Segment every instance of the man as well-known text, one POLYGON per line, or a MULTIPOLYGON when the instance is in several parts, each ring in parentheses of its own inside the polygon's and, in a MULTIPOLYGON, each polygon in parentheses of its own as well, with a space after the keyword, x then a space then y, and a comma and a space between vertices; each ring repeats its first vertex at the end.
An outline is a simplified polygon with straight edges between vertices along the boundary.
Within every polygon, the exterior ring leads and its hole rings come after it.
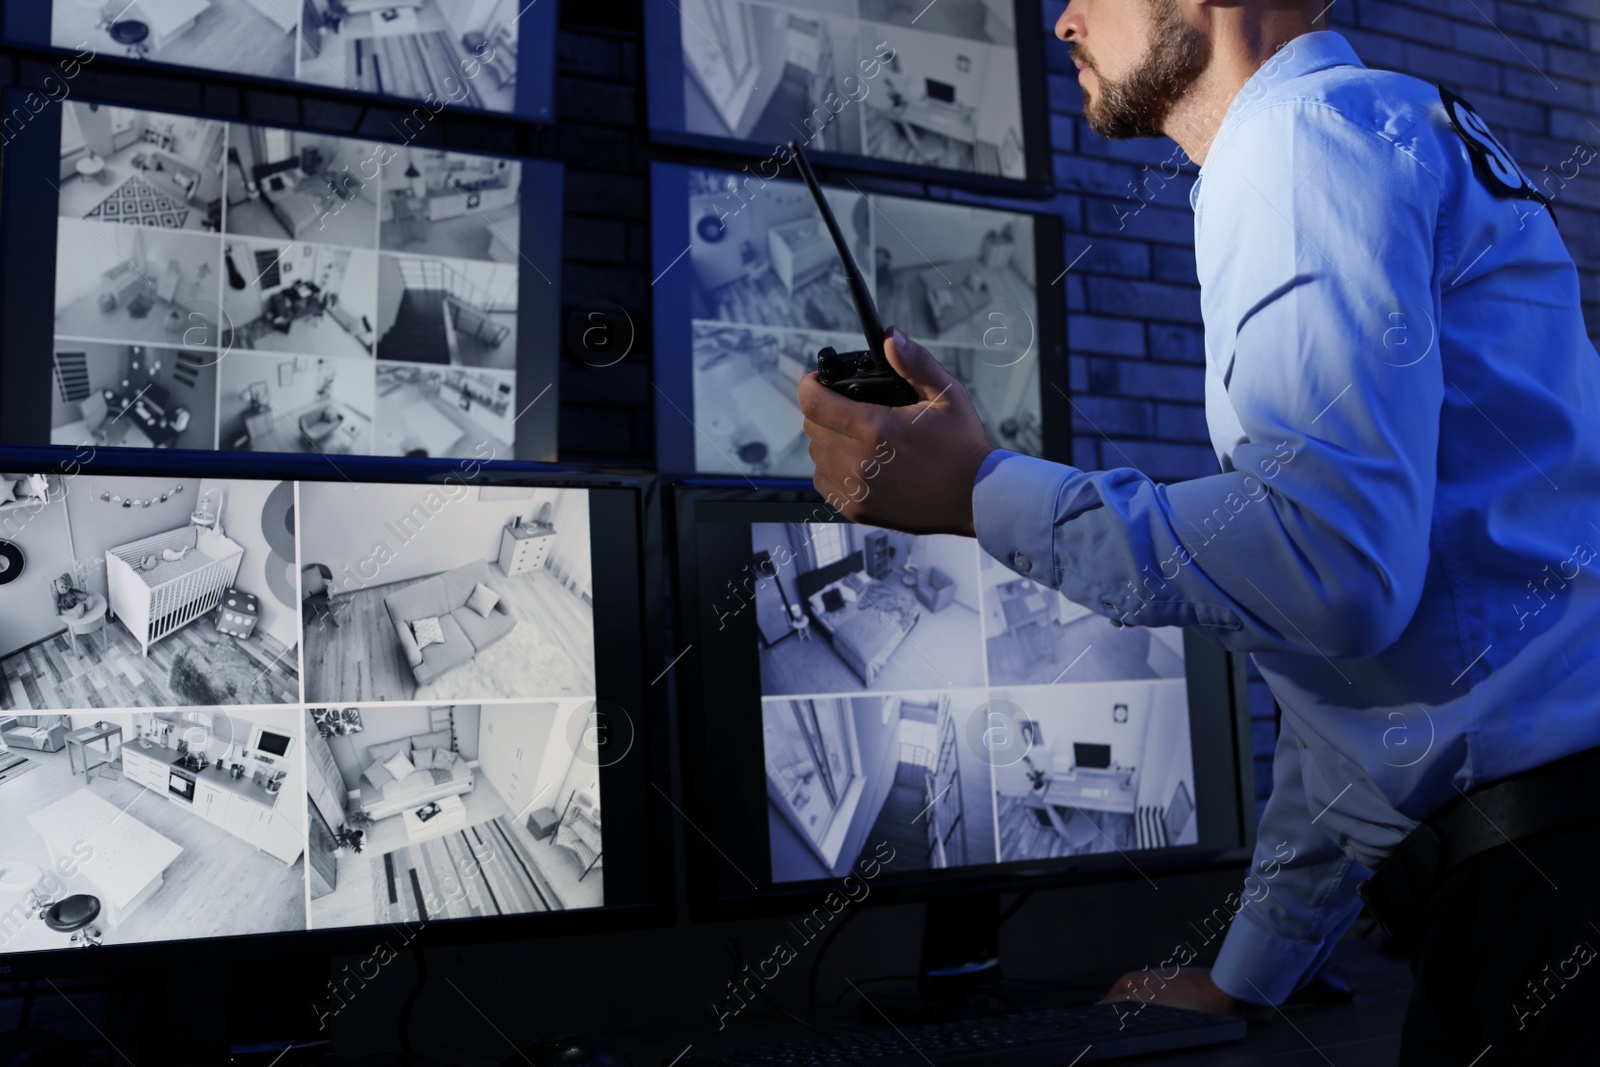
POLYGON ((1260 1015, 1315 976, 1359 910, 1358 884, 1378 916, 1411 947, 1415 985, 1401 1046, 1405 1064, 1586 1063, 1600 1036, 1600 829, 1600 559, 1600 360, 1584 332, 1576 271, 1545 204, 1475 113, 1436 86, 1363 67, 1344 38, 1323 28, 1324 0, 1072 0, 1055 30, 1072 47, 1090 125, 1105 137, 1172 136, 1202 169, 1192 196, 1206 345, 1206 415, 1221 474, 1163 486, 1128 468, 1091 473, 993 448, 962 386, 899 330, 890 330, 889 357, 922 399, 907 409, 853 404, 808 377, 799 388, 819 490, 852 520, 916 531, 972 534, 997 559, 1123 625, 1197 626, 1229 649, 1251 653, 1283 710, 1272 794, 1259 829, 1258 870, 1273 870, 1269 892, 1243 905, 1212 968, 1129 975, 1115 993, 1181 1005, 1260 1015))

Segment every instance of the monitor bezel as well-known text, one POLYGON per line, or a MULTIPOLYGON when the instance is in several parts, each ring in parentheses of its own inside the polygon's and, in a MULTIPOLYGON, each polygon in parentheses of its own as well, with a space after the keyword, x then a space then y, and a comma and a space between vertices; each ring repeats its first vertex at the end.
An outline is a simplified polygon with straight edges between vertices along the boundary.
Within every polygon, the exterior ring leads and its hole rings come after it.
MULTIPOLYGON (((35 446, 51 440, 50 390, 54 388, 55 315, 38 315, 39 306, 54 307, 60 189, 49 179, 59 165, 61 128, 60 105, 54 105, 35 116, 5 144, 6 165, 0 173, 0 344, 7 353, 47 353, 49 358, 10 358, 5 389, 0 391, 0 445, 35 446)), ((520 165, 519 249, 538 249, 544 267, 522 252, 517 285, 518 311, 516 381, 517 397, 526 419, 519 417, 513 459, 528 462, 553 462, 558 454, 562 298, 558 283, 562 251, 565 168, 563 163, 521 156, 448 148, 452 152, 513 160, 520 165)), ((399 141, 299 124, 285 124, 182 107, 110 100, 92 94, 62 100, 189 117, 231 125, 251 125, 396 146, 399 141)), ((0 90, 0 101, 7 113, 25 97, 26 89, 0 90)))
MULTIPOLYGON (((834 167, 856 173, 927 182, 1002 195, 1044 199, 1053 195, 1053 171, 1044 34, 1037 31, 1044 25, 1042 0, 1014 0, 1019 83, 1024 144, 1024 178, 1013 178, 877 159, 864 155, 808 150, 808 156, 818 168, 834 167)), ((734 155, 746 160, 760 158, 774 146, 685 130, 680 11, 676 5, 645 4, 644 8, 645 82, 648 89, 648 125, 651 139, 657 143, 734 155)))
POLYGON ((592 553, 607 564, 593 569, 596 604, 612 603, 615 618, 639 621, 631 626, 595 624, 597 698, 604 709, 622 709, 633 727, 631 745, 622 757, 600 767, 603 803, 629 815, 607 820, 609 864, 622 867, 635 899, 598 908, 484 918, 250 934, 104 946, 88 953, 76 947, 6 954, 0 945, 0 975, 10 979, 134 970, 171 965, 175 957, 214 962, 220 952, 230 963, 340 954, 372 955, 375 951, 588 934, 672 925, 676 915, 671 812, 659 803, 658 791, 670 781, 665 687, 651 686, 646 667, 662 657, 665 606, 657 482, 651 472, 587 470, 561 465, 493 461, 468 474, 462 460, 295 456, 82 447, 78 449, 0 445, 0 469, 73 476, 84 473, 111 476, 257 479, 487 485, 523 485, 603 491, 608 520, 591 523, 592 553))
MULTIPOLYGON (((247 89, 266 89, 406 112, 420 107, 435 115, 441 111, 463 116, 483 116, 522 124, 549 126, 555 123, 557 4, 533 4, 516 20, 548 45, 541 47, 537 63, 530 64, 536 77, 523 77, 523 42, 519 34, 516 106, 510 111, 458 107, 440 98, 400 96, 222 69, 149 59, 137 60, 116 54, 114 41, 105 40, 103 48, 95 48, 90 61, 98 65, 105 62, 114 73, 147 71, 164 79, 185 78, 234 82, 247 89)), ((73 49, 50 43, 53 3, 71 3, 75 0, 4 0, 0 10, 0 37, 11 44, 37 52, 42 59, 80 57, 73 49)), ((294 32, 296 50, 300 47, 298 25, 294 32)))
MULTIPOLYGON (((695 472, 695 422, 691 316, 684 282, 673 278, 691 246, 687 175, 695 170, 722 171, 733 165, 724 160, 693 164, 657 161, 651 164, 652 279, 657 465, 661 471, 687 475, 695 472)), ((1072 414, 1066 298, 1059 286, 1065 273, 1063 219, 1037 206, 954 194, 937 199, 953 206, 982 208, 1024 215, 1033 221, 1036 289, 1036 335, 1043 458, 1070 463, 1072 456, 1072 414)), ((857 183, 861 192, 906 197, 907 189, 865 179, 857 183)), ((826 175, 818 175, 824 187, 831 184, 826 175)), ((799 179, 785 174, 782 179, 799 184, 799 179)), ((719 472, 704 477, 724 476, 719 472)))
MULTIPOLYGON (((1182 851, 1138 853, 1137 866, 1117 855, 932 872, 896 879, 885 872, 861 899, 874 904, 906 903, 1151 878, 1166 875, 1249 867, 1256 843, 1255 783, 1245 660, 1191 629, 1184 637, 1191 698, 1199 689, 1225 693, 1214 712, 1225 715, 1232 735, 1215 746, 1232 758, 1233 771, 1212 781, 1213 792, 1231 794, 1234 811, 1225 821, 1236 831, 1238 845, 1212 847, 1188 846, 1182 851)), ((719 696, 705 675, 712 666, 704 653, 679 671, 676 689, 681 797, 686 822, 684 864, 688 914, 697 923, 805 912, 824 906, 838 896, 839 880, 772 884, 770 875, 752 892, 727 892, 725 886, 745 876, 723 851, 730 836, 719 828, 718 810, 757 800, 730 784, 731 776, 710 757, 710 739, 718 726, 713 711, 719 696)), ((701 644, 700 619, 706 618, 695 546, 698 505, 747 502, 813 506, 816 514, 832 511, 809 484, 790 480, 678 478, 667 487, 668 528, 673 540, 673 593, 681 642, 701 644)), ((1197 779, 1196 793, 1206 789, 1197 779)))

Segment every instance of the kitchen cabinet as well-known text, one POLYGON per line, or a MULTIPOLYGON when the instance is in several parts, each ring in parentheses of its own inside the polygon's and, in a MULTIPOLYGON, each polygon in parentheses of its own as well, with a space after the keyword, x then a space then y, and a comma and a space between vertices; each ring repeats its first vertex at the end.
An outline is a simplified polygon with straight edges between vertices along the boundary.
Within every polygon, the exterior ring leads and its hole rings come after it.
POLYGON ((122 745, 121 751, 124 779, 162 794, 167 792, 171 753, 166 748, 156 748, 148 751, 163 754, 159 757, 150 755, 136 744, 122 745))
POLYGON ((499 566, 509 577, 543 568, 554 540, 554 530, 508 526, 503 529, 499 558, 499 566))
POLYGON ((230 795, 211 783, 201 780, 196 782, 193 806, 195 813, 209 822, 222 826, 226 810, 231 799, 230 795))
MULTIPOLYGON (((276 798, 264 794, 246 778, 234 779, 219 771, 209 770, 197 773, 193 802, 185 805, 198 817, 286 863, 293 863, 304 849, 304 841, 293 799, 297 777, 292 770, 276 798)), ((124 776, 127 780, 168 796, 168 780, 175 753, 163 747, 142 750, 136 743, 122 748, 124 776)))
POLYGON ((286 801, 280 800, 280 806, 268 807, 235 797, 234 804, 248 804, 254 809, 252 818, 245 835, 247 841, 285 863, 293 863, 303 850, 303 840, 298 820, 290 813, 295 809, 286 801))
POLYGON ((260 806, 239 796, 235 795, 227 797, 219 824, 224 829, 235 836, 249 839, 260 806))

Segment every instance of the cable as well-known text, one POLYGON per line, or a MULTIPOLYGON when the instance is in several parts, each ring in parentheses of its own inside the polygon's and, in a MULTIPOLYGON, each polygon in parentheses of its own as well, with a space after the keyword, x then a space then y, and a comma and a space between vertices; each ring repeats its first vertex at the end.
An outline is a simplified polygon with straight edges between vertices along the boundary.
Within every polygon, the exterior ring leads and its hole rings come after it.
POLYGON ((31 1013, 36 995, 38 979, 34 978, 29 980, 23 1000, 18 1023, 16 1029, 20 1031, 26 1030, 31 1019, 31 1013))
POLYGON ((416 979, 402 1007, 399 1017, 399 1037, 402 1051, 408 1058, 413 1052, 410 1035, 410 1022, 413 1009, 427 981, 428 975, 423 949, 419 946, 412 949, 417 972, 416 979))
POLYGON ((829 929, 818 948, 809 971, 808 982, 808 1011, 814 1018, 817 1010, 817 984, 823 959, 834 938, 861 912, 859 907, 846 913, 839 923, 829 929))
MULTIPOLYGON (((831 1038, 834 1036, 826 1029, 790 1011, 779 1004, 765 991, 764 984, 753 990, 758 996, 785 1017, 809 1029, 831 1038)), ((725 950, 734 964, 734 982, 746 966, 743 961, 742 948, 737 938, 729 936, 725 942, 725 950)))

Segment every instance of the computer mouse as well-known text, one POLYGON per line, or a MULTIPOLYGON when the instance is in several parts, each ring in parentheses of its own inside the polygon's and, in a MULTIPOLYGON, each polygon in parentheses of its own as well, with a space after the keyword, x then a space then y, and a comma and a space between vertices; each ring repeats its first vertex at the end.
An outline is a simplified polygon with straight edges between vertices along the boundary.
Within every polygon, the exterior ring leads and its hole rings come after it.
POLYGON ((517 1052, 502 1061, 502 1067, 630 1067, 630 1060, 615 1044, 597 1034, 586 1032, 564 1032, 545 1037, 520 1047, 517 1052))

